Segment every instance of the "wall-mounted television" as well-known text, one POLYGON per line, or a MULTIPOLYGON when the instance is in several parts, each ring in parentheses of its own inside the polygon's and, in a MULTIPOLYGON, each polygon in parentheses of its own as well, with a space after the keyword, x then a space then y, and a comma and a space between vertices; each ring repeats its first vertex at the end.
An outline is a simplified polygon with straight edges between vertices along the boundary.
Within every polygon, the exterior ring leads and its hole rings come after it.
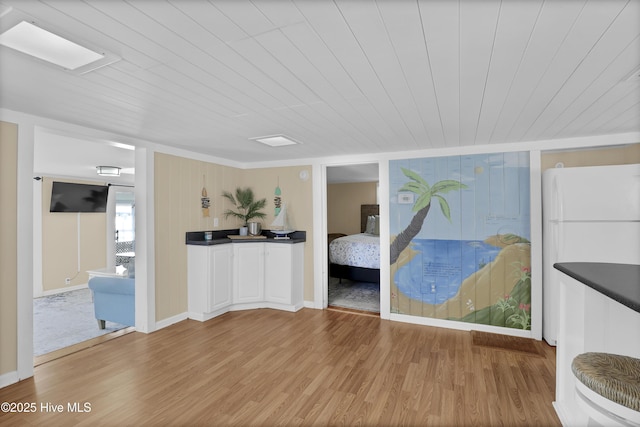
POLYGON ((108 195, 108 186, 54 181, 52 184, 52 188, 50 208, 50 212, 81 212, 85 213, 106 212, 107 199, 108 195))

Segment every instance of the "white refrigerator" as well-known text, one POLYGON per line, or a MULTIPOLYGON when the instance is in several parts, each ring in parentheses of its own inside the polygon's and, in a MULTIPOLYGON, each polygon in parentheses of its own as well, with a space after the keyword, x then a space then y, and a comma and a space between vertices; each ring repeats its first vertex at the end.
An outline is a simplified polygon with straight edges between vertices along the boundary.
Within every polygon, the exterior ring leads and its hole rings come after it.
POLYGON ((560 272, 552 267, 555 262, 602 262, 640 264, 640 164, 628 165, 563 168, 548 169, 543 174, 543 338, 551 345, 556 345, 557 338, 560 272))

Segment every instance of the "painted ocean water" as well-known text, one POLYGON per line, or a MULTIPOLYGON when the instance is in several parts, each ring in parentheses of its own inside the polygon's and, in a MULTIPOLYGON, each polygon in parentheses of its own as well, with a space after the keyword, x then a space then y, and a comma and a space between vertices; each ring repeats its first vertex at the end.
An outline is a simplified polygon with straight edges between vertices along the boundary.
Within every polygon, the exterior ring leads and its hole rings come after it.
POLYGON ((408 264, 397 270, 395 277, 395 282, 402 293, 414 299, 431 304, 440 304, 455 296, 464 280, 487 264, 495 259, 501 249, 478 240, 449 240, 416 239, 412 241, 414 251, 419 252, 408 264))

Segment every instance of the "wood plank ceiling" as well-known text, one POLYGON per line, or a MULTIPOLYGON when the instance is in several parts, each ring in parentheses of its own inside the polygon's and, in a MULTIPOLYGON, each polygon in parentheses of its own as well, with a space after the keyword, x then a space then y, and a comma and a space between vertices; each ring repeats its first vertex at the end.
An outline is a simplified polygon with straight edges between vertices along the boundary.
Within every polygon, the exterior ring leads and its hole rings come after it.
POLYGON ((81 44, 111 52, 122 60, 85 74, 70 72, 2 47, 0 51, 0 107, 116 133, 124 143, 141 139, 243 162, 249 162, 542 140, 640 131, 640 79, 628 77, 640 74, 640 0, 462 0, 458 1, 402 0, 290 0, 219 1, 191 0, 0 0, 0 31, 23 19, 31 20, 81 44), (248 138, 284 133, 302 144, 276 148, 262 146, 248 138))

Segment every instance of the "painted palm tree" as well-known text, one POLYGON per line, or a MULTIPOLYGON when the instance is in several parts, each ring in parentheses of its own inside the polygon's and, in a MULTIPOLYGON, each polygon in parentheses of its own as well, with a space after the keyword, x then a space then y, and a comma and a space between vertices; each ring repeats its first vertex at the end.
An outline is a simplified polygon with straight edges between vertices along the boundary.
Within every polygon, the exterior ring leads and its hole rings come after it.
POLYGON ((411 241, 420 231, 430 209, 432 199, 437 198, 443 215, 451 222, 450 208, 446 200, 441 194, 456 190, 467 188, 467 186, 458 181, 452 180, 446 180, 440 181, 431 186, 417 173, 408 169, 402 168, 403 174, 412 180, 401 187, 398 191, 408 191, 416 194, 416 200, 411 211, 416 212, 409 224, 396 238, 391 245, 390 252, 390 263, 394 264, 397 260, 401 252, 408 246, 411 241))

